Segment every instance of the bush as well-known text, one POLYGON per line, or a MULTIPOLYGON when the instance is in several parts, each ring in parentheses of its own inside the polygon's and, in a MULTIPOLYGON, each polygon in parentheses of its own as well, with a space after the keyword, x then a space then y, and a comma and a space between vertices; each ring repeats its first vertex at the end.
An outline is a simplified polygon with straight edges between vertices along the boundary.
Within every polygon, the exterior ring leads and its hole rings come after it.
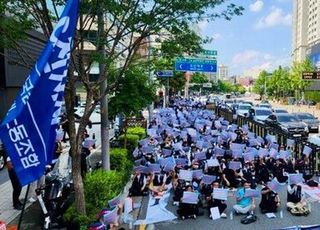
POLYGON ((304 95, 306 100, 313 100, 317 102, 320 102, 320 95, 318 91, 305 91, 305 94, 304 95))
POLYGON ((92 205, 101 209, 107 206, 107 201, 115 197, 122 191, 126 181, 124 181, 123 172, 111 171, 98 170, 86 175, 85 180, 84 187, 85 191, 86 203, 92 205))
POLYGON ((129 160, 133 157, 128 156, 128 151, 127 149, 115 148, 110 150, 110 164, 111 170, 115 170, 119 172, 123 172, 124 181, 126 181, 128 180, 132 170, 133 164, 131 160, 129 160))
POLYGON ((129 127, 127 131, 127 135, 128 134, 138 135, 140 140, 141 139, 142 139, 146 137, 146 132, 145 128, 137 126, 138 127, 129 127))
MULTIPOLYGON (((138 143, 140 139, 138 135, 128 134, 127 135, 127 144, 129 145, 128 148, 129 151, 133 149, 138 146, 138 143)), ((124 134, 120 136, 119 137, 120 142, 121 140, 122 146, 124 143, 124 136, 125 138, 124 134)))

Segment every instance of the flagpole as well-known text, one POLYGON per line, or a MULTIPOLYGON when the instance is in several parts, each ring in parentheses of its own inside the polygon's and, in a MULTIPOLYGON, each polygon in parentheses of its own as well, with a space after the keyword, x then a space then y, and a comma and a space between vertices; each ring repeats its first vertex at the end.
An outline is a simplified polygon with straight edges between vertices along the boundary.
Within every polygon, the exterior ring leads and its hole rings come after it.
POLYGON ((29 191, 30 185, 31 184, 28 184, 27 189, 25 196, 25 198, 23 203, 23 207, 19 218, 18 227, 17 229, 20 230, 21 225, 24 213, 25 208, 27 201, 29 191))

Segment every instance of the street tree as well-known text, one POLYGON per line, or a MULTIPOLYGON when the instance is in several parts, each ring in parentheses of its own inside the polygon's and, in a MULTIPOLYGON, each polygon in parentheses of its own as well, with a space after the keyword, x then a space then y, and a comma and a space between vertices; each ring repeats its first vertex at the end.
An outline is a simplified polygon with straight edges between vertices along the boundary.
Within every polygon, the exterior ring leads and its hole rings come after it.
POLYGON ((254 92, 260 95, 260 100, 264 94, 266 90, 265 87, 266 89, 267 78, 268 74, 267 71, 263 70, 264 71, 261 71, 253 87, 253 92, 254 92))
MULTIPOLYGON (((118 86, 112 94, 112 96, 109 101, 109 114, 110 118, 114 118, 120 114, 124 116, 124 118, 129 118, 134 116, 138 117, 141 116, 141 110, 149 104, 155 100, 155 85, 148 84, 148 76, 144 69, 139 66, 130 66, 118 80, 118 86)), ((125 135, 125 148, 126 146, 126 135, 127 127, 124 127, 125 135)))
MULTIPOLYGON (((231 3, 227 5, 227 0, 214 1, 210 0, 106 0, 97 1, 82 0, 77 31, 71 57, 72 61, 68 73, 65 91, 65 100, 70 133, 70 152, 72 156, 72 173, 75 191, 75 203, 76 209, 81 215, 86 213, 84 190, 80 167, 81 163, 81 151, 82 135, 96 106, 108 92, 121 84, 121 78, 132 63, 136 54, 140 47, 146 45, 150 36, 160 34, 164 31, 174 38, 190 32, 190 25, 205 20, 209 21, 219 18, 230 20, 233 16, 242 14, 243 8, 231 3), (75 125, 74 104, 76 82, 82 82, 86 92, 84 113, 80 120, 78 130, 75 125), (99 63, 102 67, 98 79, 90 83, 90 68, 93 63, 99 63), (116 75, 115 80, 104 89, 100 91, 100 85, 105 82, 111 74, 116 75), (96 51, 85 50, 88 44, 96 47, 96 51)), ((40 29, 48 39, 59 16, 59 7, 64 4, 65 0, 53 0, 49 1, 39 0, 0 0, 0 18, 1 40, 8 39, 9 41, 0 45, 6 45, 18 51, 22 61, 31 58, 27 51, 16 41, 23 38, 23 32, 18 31, 20 26, 23 30, 34 29, 40 29), (10 21, 2 20, 9 14, 10 21)), ((31 68, 26 61, 24 67, 31 68)), ((101 153, 110 156, 106 152, 101 153)))
POLYGON ((314 71, 314 67, 310 59, 307 59, 301 62, 294 62, 291 68, 290 74, 291 78, 291 81, 292 89, 298 93, 299 94, 298 98, 300 99, 301 96, 300 96, 303 91, 309 86, 311 82, 310 81, 306 81, 302 79, 302 74, 303 72, 314 71))

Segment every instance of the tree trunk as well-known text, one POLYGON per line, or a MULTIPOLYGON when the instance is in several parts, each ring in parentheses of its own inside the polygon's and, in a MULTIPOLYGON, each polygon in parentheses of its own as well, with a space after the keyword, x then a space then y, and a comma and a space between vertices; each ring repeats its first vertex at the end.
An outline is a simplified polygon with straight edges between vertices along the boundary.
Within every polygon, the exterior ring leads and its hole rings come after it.
POLYGON ((83 136, 78 133, 83 133, 85 126, 83 120, 80 124, 77 133, 75 126, 74 105, 75 89, 75 85, 72 65, 68 72, 68 80, 66 85, 65 96, 65 100, 67 115, 69 122, 69 128, 70 154, 72 158, 72 175, 75 191, 75 204, 77 212, 84 215, 86 214, 85 201, 84 189, 81 174, 81 147, 82 141, 81 136, 83 136))

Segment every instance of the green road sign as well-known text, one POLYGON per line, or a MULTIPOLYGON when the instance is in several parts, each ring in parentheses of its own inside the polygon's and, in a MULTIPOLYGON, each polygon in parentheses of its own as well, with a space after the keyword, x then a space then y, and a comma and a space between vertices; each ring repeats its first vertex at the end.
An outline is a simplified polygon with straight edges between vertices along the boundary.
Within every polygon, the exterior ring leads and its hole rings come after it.
POLYGON ((196 64, 204 64, 202 63, 209 64, 214 64, 218 62, 214 59, 197 58, 193 57, 178 57, 177 59, 176 57, 176 62, 180 62, 196 64))
POLYGON ((217 50, 204 50, 201 54, 205 56, 217 56, 217 50))

